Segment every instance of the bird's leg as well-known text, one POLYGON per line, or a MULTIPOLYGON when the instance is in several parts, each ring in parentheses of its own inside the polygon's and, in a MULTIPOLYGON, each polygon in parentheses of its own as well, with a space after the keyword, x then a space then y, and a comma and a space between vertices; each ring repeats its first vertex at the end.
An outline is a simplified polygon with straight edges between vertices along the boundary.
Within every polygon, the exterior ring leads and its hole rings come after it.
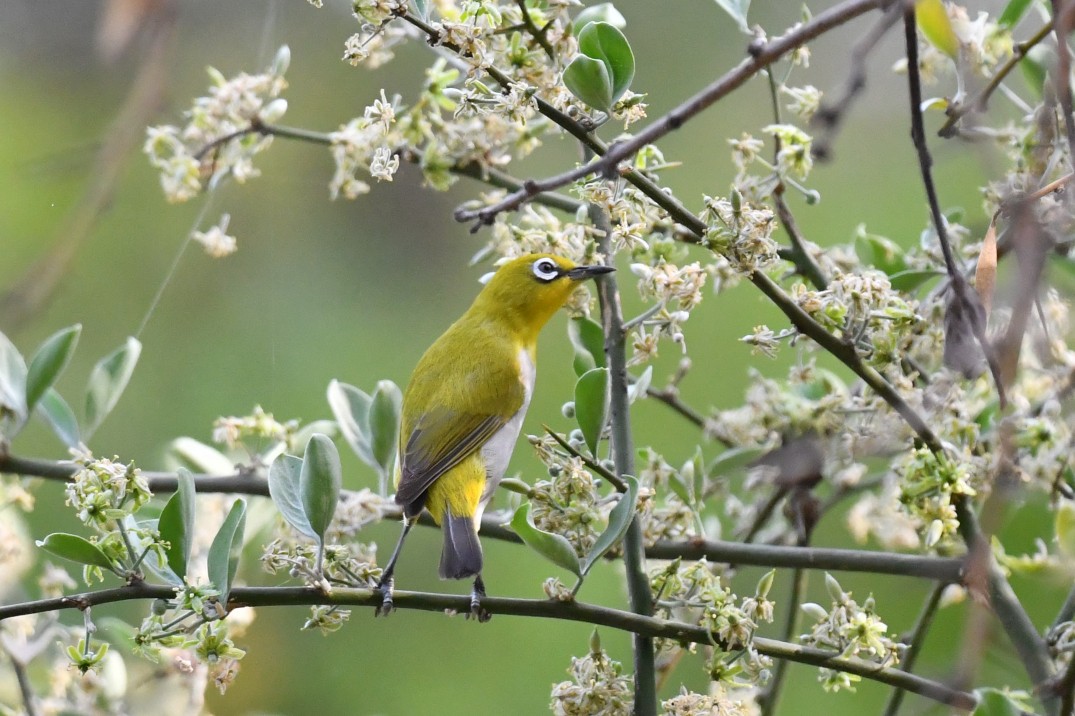
POLYGON ((394 608, 393 600, 394 574, 395 565, 400 555, 402 547, 409 531, 416 521, 417 516, 409 517, 405 516, 401 535, 387 564, 383 571, 377 587, 382 596, 382 603, 375 611, 375 616, 386 616, 392 612, 394 608))
POLYGON ((476 619, 480 623, 484 623, 489 621, 492 615, 481 606, 481 598, 486 596, 486 591, 485 586, 480 574, 474 579, 471 595, 471 609, 467 617, 476 619))

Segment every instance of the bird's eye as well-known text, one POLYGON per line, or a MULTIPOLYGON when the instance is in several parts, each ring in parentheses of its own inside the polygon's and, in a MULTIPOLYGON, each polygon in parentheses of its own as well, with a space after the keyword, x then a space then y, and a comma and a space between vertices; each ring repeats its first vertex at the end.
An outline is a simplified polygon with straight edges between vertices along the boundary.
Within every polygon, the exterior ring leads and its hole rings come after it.
POLYGON ((533 272, 536 278, 543 282, 549 282, 558 277, 560 273, 559 268, 556 263, 546 258, 537 260, 533 265, 533 272))

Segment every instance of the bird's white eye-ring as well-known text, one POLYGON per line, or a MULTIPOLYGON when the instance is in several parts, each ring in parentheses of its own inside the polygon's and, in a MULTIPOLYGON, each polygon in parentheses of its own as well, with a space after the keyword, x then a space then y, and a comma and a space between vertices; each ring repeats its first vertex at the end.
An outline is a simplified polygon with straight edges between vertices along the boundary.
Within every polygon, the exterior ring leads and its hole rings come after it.
POLYGON ((533 263, 532 269, 536 278, 543 282, 550 282, 559 276, 560 272, 559 268, 555 262, 547 258, 543 258, 533 263))

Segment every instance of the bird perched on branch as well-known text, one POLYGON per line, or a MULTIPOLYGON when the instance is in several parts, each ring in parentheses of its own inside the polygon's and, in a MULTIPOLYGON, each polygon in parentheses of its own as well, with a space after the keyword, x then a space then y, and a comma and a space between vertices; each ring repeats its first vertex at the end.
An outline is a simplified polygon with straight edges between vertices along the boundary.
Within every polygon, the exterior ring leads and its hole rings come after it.
POLYGON ((444 540, 439 573, 444 580, 474 577, 470 614, 483 622, 490 617, 479 604, 486 591, 482 579, 482 551, 477 532, 484 509, 506 469, 530 401, 535 379, 536 338, 542 327, 565 304, 581 281, 615 270, 603 265, 579 266, 564 258, 546 253, 518 257, 499 268, 464 315, 433 343, 418 363, 403 398, 395 501, 403 507, 404 529, 379 583, 383 601, 376 613, 385 615, 392 610, 393 572, 406 536, 424 508, 443 530, 444 540))

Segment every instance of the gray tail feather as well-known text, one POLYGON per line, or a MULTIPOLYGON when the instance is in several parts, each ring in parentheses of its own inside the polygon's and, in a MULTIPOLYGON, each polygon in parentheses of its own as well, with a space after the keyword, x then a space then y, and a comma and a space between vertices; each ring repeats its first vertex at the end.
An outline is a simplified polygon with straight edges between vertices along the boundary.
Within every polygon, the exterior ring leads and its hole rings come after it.
POLYGON ((440 563, 439 574, 442 579, 460 579, 481 574, 483 560, 482 550, 472 516, 454 516, 446 509, 443 522, 444 543, 440 563))

